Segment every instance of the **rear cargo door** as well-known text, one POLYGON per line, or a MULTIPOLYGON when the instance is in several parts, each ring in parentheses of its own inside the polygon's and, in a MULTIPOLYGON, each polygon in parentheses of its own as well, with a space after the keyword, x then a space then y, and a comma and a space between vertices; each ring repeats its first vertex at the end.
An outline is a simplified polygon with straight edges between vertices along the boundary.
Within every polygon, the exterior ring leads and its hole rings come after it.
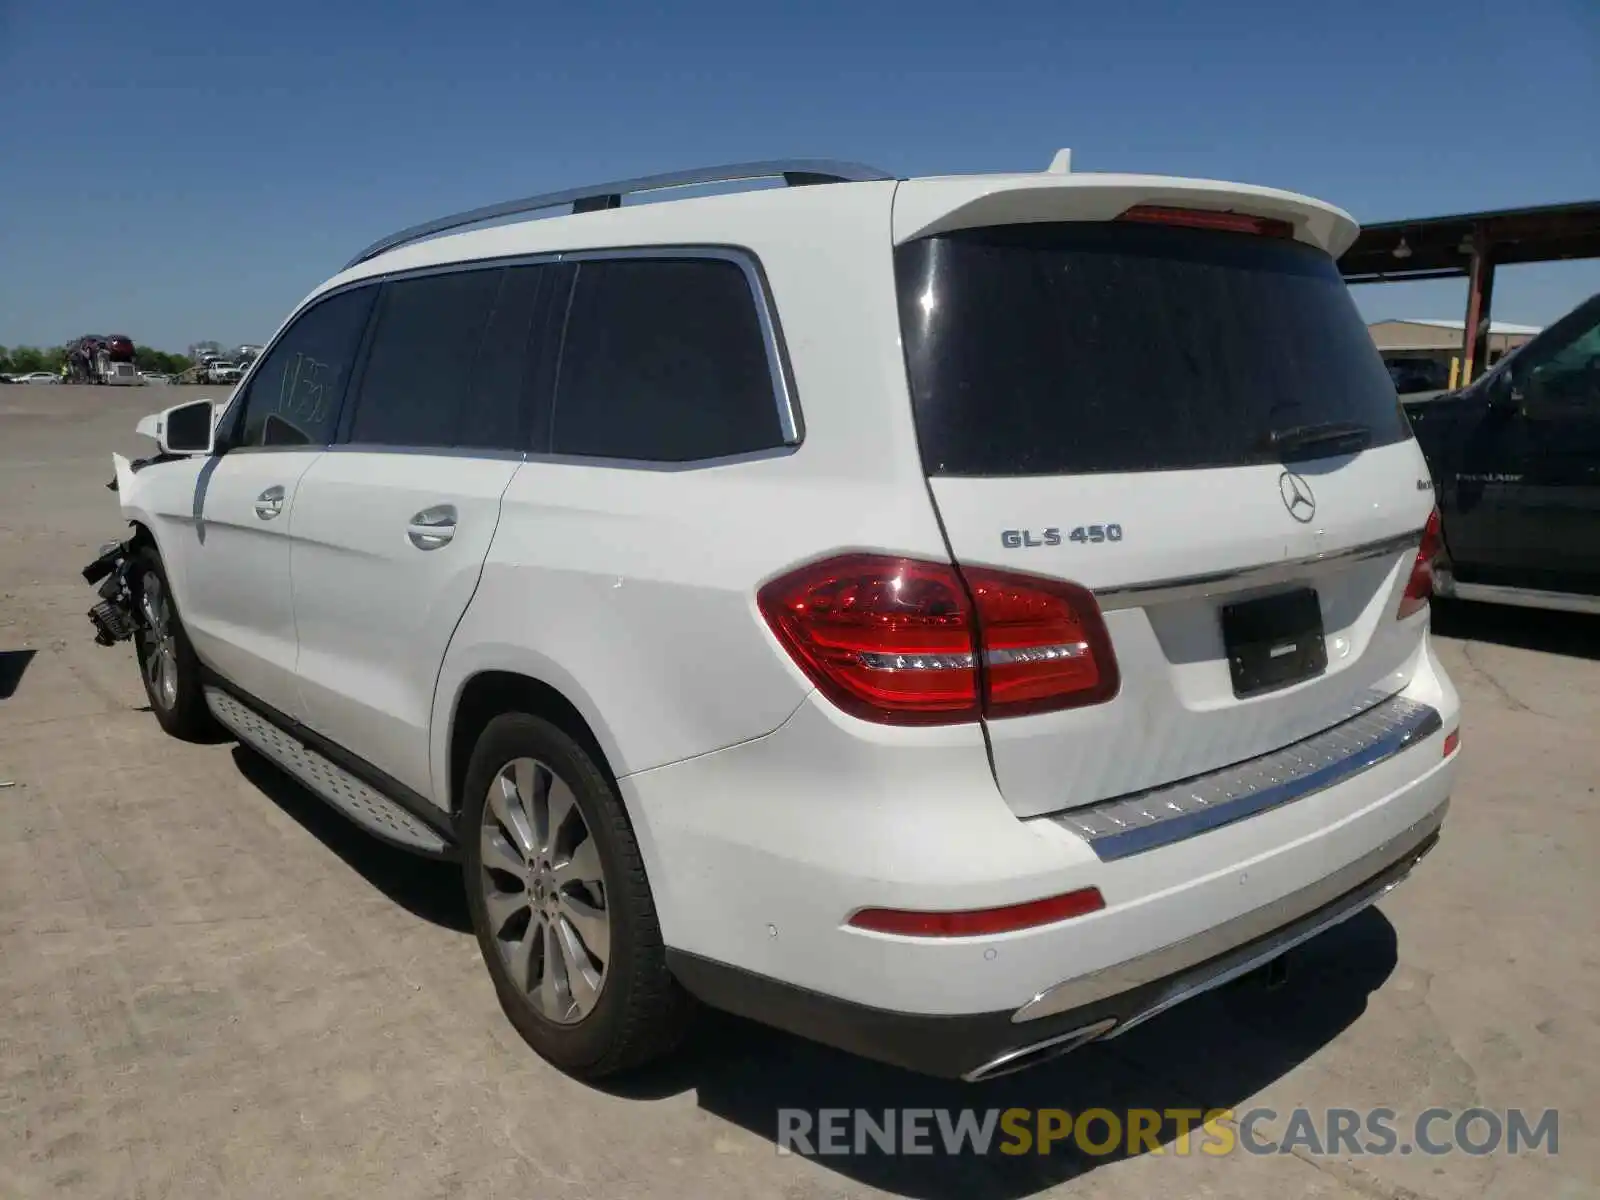
POLYGON ((895 250, 902 328, 918 436, 932 494, 955 560, 1072 581, 1094 591, 1104 615, 1122 681, 1114 698, 1094 705, 988 721, 996 778, 1009 805, 1022 816, 1052 812, 1197 775, 1310 736, 1405 686, 1421 645, 1426 616, 1396 617, 1432 500, 1427 473, 1386 372, 1329 253, 1273 226, 1177 220, 1043 220, 953 229, 907 240, 895 250))

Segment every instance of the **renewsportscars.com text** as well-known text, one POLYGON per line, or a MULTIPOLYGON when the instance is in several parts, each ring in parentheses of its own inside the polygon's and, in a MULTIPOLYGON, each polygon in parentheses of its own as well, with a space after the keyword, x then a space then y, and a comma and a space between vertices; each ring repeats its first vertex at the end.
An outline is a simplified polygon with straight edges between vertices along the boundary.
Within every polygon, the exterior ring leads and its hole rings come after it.
POLYGON ((1230 1154, 1373 1155, 1481 1155, 1559 1152, 1559 1110, 1429 1108, 1409 1117, 1389 1108, 1297 1108, 1283 1113, 1260 1106, 1247 1110, 1183 1108, 1114 1110, 1093 1107, 1076 1113, 1063 1109, 779 1109, 778 1153, 817 1157, 861 1155, 1014 1155, 1076 1153, 1092 1156, 1155 1154, 1226 1156, 1230 1154))

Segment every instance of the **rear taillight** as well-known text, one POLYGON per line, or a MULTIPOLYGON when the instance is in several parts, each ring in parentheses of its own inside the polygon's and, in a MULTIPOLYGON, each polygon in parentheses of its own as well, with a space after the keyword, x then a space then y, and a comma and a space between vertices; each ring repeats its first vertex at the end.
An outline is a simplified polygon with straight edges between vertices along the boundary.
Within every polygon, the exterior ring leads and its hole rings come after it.
POLYGON ((1293 239, 1295 227, 1287 221, 1238 213, 1146 205, 1136 205, 1124 211, 1117 219, 1121 220, 1251 234, 1258 236, 1293 239))
POLYGON ((1435 508, 1431 513, 1425 526, 1420 546, 1398 609, 1398 618, 1405 619, 1428 605, 1433 589, 1434 565, 1443 548, 1440 513, 1435 508))
POLYGON ((1119 688, 1116 662, 1097 603, 1088 591, 1064 582, 980 568, 958 572, 954 566, 888 556, 857 554, 836 557, 804 567, 761 588, 757 604, 780 642, 820 690, 842 709, 868 720, 897 724, 946 724, 1080 706, 1109 699, 1119 688))

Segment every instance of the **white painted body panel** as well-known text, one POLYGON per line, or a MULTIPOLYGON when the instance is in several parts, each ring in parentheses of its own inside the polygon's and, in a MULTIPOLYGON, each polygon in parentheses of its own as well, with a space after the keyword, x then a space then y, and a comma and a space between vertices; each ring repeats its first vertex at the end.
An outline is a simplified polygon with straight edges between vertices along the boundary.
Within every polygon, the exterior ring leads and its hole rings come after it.
POLYGON ((1406 695, 1439 709, 1445 729, 1346 783, 1232 825, 1119 861, 1102 864, 1084 843, 1049 820, 1019 821, 994 787, 976 728, 892 729, 859 722, 813 696, 781 729, 755 742, 623 779, 668 945, 815 991, 891 1011, 943 1015, 1014 1010, 1047 987, 1157 950, 1282 898, 1366 855, 1437 809, 1450 793, 1459 757, 1441 758, 1445 733, 1458 725, 1459 700, 1431 651, 1421 651, 1406 695), (1108 907, 1086 917, 996 937, 910 938, 854 930, 845 921, 859 907, 960 910, 1017 903, 1093 885, 1102 889, 1108 907))
MULTIPOLYGON (((728 196, 540 221, 529 228, 540 249, 571 245, 574 229, 601 246, 645 215, 654 242, 754 246, 778 310, 806 438, 795 450, 689 469, 617 463, 529 459, 505 492, 502 519, 476 595, 449 647, 435 702, 432 741, 433 796, 443 805, 449 795, 449 728, 460 694, 472 676, 486 670, 521 670, 558 689, 584 715, 618 776, 703 754, 768 733, 793 713, 812 685, 779 648, 754 605, 759 583, 841 547, 942 558, 944 546, 920 466, 911 422, 888 249, 892 183, 766 192, 760 211, 728 196), (813 219, 825 222, 827 236, 801 236, 813 219)), ((503 230, 460 236, 491 246, 503 230)), ((381 260, 415 253, 411 246, 381 260)))
MULTIPOLYGON (((1303 739, 1341 720, 1361 696, 1403 689, 1424 621, 1394 619, 1415 555, 1415 544, 1377 560, 1313 562, 1267 591, 1307 585, 1319 593, 1328 652, 1328 670, 1317 678, 1250 699, 1236 699, 1222 640, 1220 608, 1263 591, 1258 584, 1218 581, 1199 597, 1151 599, 1105 614, 1123 684, 1117 697, 1097 706, 988 722, 997 779, 1009 804, 1021 816, 1052 812, 1207 772, 1303 739)), ((1416 443, 1409 440, 1356 455, 1294 465, 1316 496, 1315 519, 1302 525, 1281 501, 1279 464, 1211 470, 998 479, 936 478, 929 481, 952 549, 958 561, 1068 579, 1099 592, 1323 556, 1422 530, 1433 498, 1415 485, 1429 476, 1416 443), (1060 527, 1061 545, 1006 548, 1001 531, 1060 527), (1120 524, 1121 541, 1073 542, 1066 536, 1077 525, 1120 524)))
POLYGON ((298 716, 297 646, 290 581, 290 535, 296 487, 302 474, 323 451, 312 449, 187 458, 148 466, 136 473, 119 468, 119 494, 125 516, 149 529, 162 555, 184 624, 200 660, 241 688, 290 716, 298 716), (285 488, 281 511, 269 521, 257 516, 255 505, 262 493, 274 485, 285 488))
POLYGON ((519 465, 515 458, 361 452, 357 450, 324 453, 301 480, 294 516, 292 562, 294 618, 298 629, 297 671, 303 723, 421 794, 430 793, 429 732, 435 686, 447 645, 475 589, 499 519, 501 496, 519 465), (419 549, 407 535, 413 516, 444 504, 457 512, 453 538, 437 549, 419 549))
POLYGON ((1075 174, 972 175, 906 180, 898 189, 895 200, 894 237, 895 244, 955 229, 1022 222, 1075 220, 1106 221, 1139 204, 1233 212, 1288 221, 1294 226, 1296 238, 1339 258, 1355 239, 1359 228, 1348 212, 1305 195, 1247 184, 1146 175, 1085 173, 1075 174))

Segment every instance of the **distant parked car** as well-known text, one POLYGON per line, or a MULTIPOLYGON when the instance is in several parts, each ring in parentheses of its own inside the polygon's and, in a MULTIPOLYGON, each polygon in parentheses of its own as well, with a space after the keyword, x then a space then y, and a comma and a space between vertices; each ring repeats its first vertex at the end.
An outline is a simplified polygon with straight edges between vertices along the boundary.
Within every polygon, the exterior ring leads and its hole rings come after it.
POLYGON ((170 384, 172 380, 172 376, 168 374, 157 372, 146 372, 142 374, 143 381, 147 384, 170 384))
POLYGON ((12 382, 26 384, 55 384, 59 383, 59 378, 55 373, 40 371, 36 371, 12 377, 12 382))
POLYGON ((1405 396, 1421 393, 1437 393, 1447 390, 1449 383, 1449 372, 1447 364, 1431 357, 1416 356, 1387 359, 1386 365, 1398 393, 1405 396))
POLYGON ((242 377, 243 372, 239 366, 223 360, 215 360, 206 365, 204 373, 204 382, 215 385, 237 383, 242 377))

